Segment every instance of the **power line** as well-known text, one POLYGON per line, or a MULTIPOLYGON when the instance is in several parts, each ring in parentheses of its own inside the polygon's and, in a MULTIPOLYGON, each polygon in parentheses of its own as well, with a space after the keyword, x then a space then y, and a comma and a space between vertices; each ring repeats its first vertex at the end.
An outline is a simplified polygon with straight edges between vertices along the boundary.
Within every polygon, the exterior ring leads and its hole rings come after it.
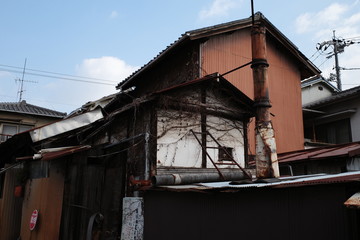
MULTIPOLYGON (((41 70, 26 68, 27 71, 26 74, 36 75, 37 76, 55 78, 62 79, 66 80, 83 81, 90 83, 95 83, 99 84, 100 83, 110 85, 115 85, 118 83, 117 81, 104 79, 88 77, 73 75, 55 72, 41 70), (29 73, 29 71, 36 72, 34 73, 29 73), (46 73, 44 74, 39 74, 41 73, 46 73), (55 75, 60 75, 58 76, 53 76, 55 75), (58 77, 60 76, 65 76, 63 77, 58 77), (52 74, 53 75, 48 75, 48 74, 52 74), (90 81, 90 80, 94 80, 95 81, 90 81), (104 82, 108 82, 109 83, 104 83, 104 82)), ((0 64, 0 66, 4 67, 6 68, 0 68, 0 71, 6 71, 18 73, 23 73, 15 70, 5 69, 8 68, 17 69, 21 70, 24 68, 20 67, 13 66, 2 64, 0 64)))
MULTIPOLYGON (((65 77, 50 75, 36 73, 32 73, 26 72, 27 75, 31 75, 41 77, 53 78, 58 79, 72 81, 88 83, 97 84, 107 85, 112 86, 116 86, 116 83, 118 82, 112 81, 115 83, 108 83, 97 81, 86 80, 73 78, 65 77)), ((16 73, 22 73, 22 71, 11 70, 2 68, 0 68, 0 71, 4 71, 16 73)))
POLYGON ((326 58, 319 66, 320 67, 326 62, 330 59, 326 58))
MULTIPOLYGON (((340 66, 339 67, 338 54, 345 52, 344 51, 345 47, 347 47, 351 45, 356 43, 360 43, 360 41, 357 41, 357 38, 349 38, 345 39, 336 37, 335 34, 335 29, 333 32, 333 36, 332 40, 321 42, 323 43, 318 43, 316 49, 322 52, 323 53, 331 46, 333 47, 333 51, 329 52, 326 53, 327 57, 325 58, 329 59, 334 56, 335 60, 335 64, 336 78, 337 86, 340 91, 342 91, 340 70, 342 70, 340 66)), ((322 65, 325 61, 321 64, 322 65)))

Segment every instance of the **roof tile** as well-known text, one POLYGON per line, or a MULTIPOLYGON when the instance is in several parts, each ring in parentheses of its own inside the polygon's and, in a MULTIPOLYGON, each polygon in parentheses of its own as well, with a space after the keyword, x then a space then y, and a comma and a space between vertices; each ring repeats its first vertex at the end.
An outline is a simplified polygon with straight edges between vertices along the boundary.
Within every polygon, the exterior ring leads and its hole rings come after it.
POLYGON ((32 115, 45 116, 47 117, 62 118, 66 116, 66 113, 64 113, 57 111, 41 107, 35 105, 29 104, 24 100, 20 102, 0 102, 0 111, 11 112, 28 114, 32 115))

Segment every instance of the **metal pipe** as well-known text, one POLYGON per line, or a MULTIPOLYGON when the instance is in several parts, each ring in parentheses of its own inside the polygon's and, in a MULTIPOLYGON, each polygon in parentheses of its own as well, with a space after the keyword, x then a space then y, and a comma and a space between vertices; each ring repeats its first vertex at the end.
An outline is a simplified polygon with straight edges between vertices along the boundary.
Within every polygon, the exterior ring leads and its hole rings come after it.
MULTIPOLYGON (((156 175, 152 177, 152 184, 155 185, 176 185, 196 183, 205 182, 207 182, 224 181, 218 173, 181 173, 179 174, 172 174, 160 175, 156 175)), ((227 172, 222 174, 226 180, 227 181, 233 181, 246 179, 246 178, 242 172, 238 171, 234 172, 227 172)))
POLYGON ((256 135, 256 156, 255 160, 256 164, 256 175, 258 179, 265 178, 278 177, 280 176, 277 157, 274 133, 270 117, 270 112, 269 110, 271 106, 269 96, 269 87, 267 70, 269 65, 267 61, 266 44, 266 31, 265 26, 259 22, 253 25, 251 30, 252 52, 252 65, 254 88, 254 97, 256 112, 256 125, 255 129, 256 135))

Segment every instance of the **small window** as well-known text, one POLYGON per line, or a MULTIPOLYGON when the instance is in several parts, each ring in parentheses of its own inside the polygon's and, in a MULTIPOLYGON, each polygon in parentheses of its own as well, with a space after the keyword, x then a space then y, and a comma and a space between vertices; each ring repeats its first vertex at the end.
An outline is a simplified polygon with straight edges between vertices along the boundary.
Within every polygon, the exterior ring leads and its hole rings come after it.
POLYGON ((24 125, 20 125, 19 128, 18 132, 20 133, 26 131, 27 131, 33 128, 33 126, 24 125))
POLYGON ((323 87, 322 86, 318 86, 318 88, 321 92, 323 89, 323 87))
POLYGON ((2 132, 1 129, 1 123, 0 126, 0 142, 6 141, 9 138, 14 135, 18 133, 32 129, 35 126, 28 125, 24 125, 6 124, 2 124, 2 132))
POLYGON ((225 147, 219 149, 219 153, 218 160, 221 161, 232 161, 233 157, 233 148, 225 147))
POLYGON ((6 135, 15 135, 17 132, 17 126, 15 125, 5 125, 4 123, 3 127, 3 131, 2 133, 6 135))

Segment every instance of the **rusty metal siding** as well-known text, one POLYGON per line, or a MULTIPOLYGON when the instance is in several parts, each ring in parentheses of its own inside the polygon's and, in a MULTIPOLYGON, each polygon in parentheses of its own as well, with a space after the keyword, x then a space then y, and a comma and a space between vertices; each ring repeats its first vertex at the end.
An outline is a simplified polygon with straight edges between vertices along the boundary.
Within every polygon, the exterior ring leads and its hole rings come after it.
MULTIPOLYGON (((200 63, 201 65, 201 77, 218 71, 221 74, 240 66, 251 61, 251 48, 250 29, 245 29, 242 31, 237 31, 230 34, 224 34, 213 37, 200 45, 201 59, 200 63)), ((225 76, 233 85, 234 85, 251 98, 253 98, 253 92, 252 75, 250 67, 246 67, 225 76)))
MULTIPOLYGON (((269 67, 268 71, 269 77, 269 84, 270 100, 273 107, 269 110, 275 115, 272 119, 275 131, 277 148, 279 153, 294 150, 303 149, 303 138, 302 107, 301 102, 300 71, 289 55, 282 49, 273 43, 272 39, 267 39, 267 51, 269 67)), ((202 76, 215 72, 223 73, 251 61, 251 48, 250 29, 244 29, 242 30, 216 36, 201 44, 200 48, 201 58, 201 72, 202 76)), ((253 99, 254 94, 251 69, 250 67, 245 67, 226 76, 226 78, 248 96, 253 99)), ((255 153, 254 148, 255 144, 254 135, 254 126, 252 123, 249 128, 249 143, 251 147, 251 152, 255 153)))
POLYGON ((53 239, 59 239, 61 215, 62 209, 63 198, 64 176, 60 162, 52 161, 50 169, 49 178, 33 179, 28 180, 24 197, 21 230, 21 239, 25 240, 32 239, 42 240, 53 239), (38 223, 33 231, 30 231, 29 226, 29 221, 32 213, 35 209, 39 211, 38 223))
POLYGON ((293 188, 273 189, 244 189, 236 193, 226 193, 214 192, 207 194, 188 192, 147 192, 145 196, 145 227, 144 234, 146 239, 198 239, 267 239, 289 240, 316 239, 358 239, 359 233, 358 225, 359 221, 356 215, 342 205, 353 192, 349 193, 348 185, 333 184, 331 185, 322 185, 293 188))
POLYGON ((2 198, 0 198, 0 239, 17 239, 20 234, 21 219, 22 207, 22 198, 16 197, 14 195, 14 189, 16 185, 18 175, 21 169, 11 169, 6 172, 5 179, 3 187, 4 187, 3 191, 2 198))

